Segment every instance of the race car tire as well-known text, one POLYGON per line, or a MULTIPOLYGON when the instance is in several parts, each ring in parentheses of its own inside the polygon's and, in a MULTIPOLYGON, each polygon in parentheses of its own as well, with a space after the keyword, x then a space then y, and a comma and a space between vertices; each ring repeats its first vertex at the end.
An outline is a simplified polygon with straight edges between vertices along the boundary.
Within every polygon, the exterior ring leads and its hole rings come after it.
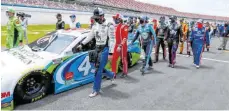
POLYGON ((40 71, 34 71, 24 75, 19 81, 14 91, 14 98, 17 104, 24 103, 30 103, 41 99, 45 97, 48 93, 49 89, 51 85, 51 76, 47 73, 40 71))

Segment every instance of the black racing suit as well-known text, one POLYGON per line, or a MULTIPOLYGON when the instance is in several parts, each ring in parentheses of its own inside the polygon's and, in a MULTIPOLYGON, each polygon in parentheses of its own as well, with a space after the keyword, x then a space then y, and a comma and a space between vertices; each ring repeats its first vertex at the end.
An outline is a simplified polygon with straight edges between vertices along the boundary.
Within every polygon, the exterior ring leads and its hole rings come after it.
POLYGON ((166 35, 167 35, 168 31, 167 33, 168 29, 168 28, 165 23, 164 25, 161 24, 160 23, 156 30, 156 34, 158 38, 157 41, 155 53, 155 62, 157 62, 159 57, 159 50, 161 45, 163 52, 163 59, 167 58, 166 57, 166 44, 164 44, 164 40, 166 35))
POLYGON ((177 23, 175 22, 173 23, 171 23, 168 28, 168 33, 165 39, 166 40, 167 40, 168 45, 169 59, 169 63, 174 65, 175 64, 176 56, 176 52, 178 47, 180 34, 181 34, 181 31, 177 23))
POLYGON ((65 22, 63 21, 57 21, 56 26, 56 30, 63 29, 65 29, 65 22))

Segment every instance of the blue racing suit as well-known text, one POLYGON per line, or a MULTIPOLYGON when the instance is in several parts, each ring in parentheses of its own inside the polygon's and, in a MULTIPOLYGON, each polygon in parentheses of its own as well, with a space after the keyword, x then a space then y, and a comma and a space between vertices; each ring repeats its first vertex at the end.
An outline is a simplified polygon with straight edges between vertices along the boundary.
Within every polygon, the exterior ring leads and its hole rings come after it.
POLYGON ((207 39, 206 40, 210 40, 209 37, 209 31, 205 31, 207 30, 203 27, 203 28, 194 27, 191 32, 190 41, 191 43, 192 41, 192 48, 194 60, 194 64, 199 66, 200 65, 200 61, 202 56, 204 41, 205 43, 205 38, 209 38, 207 39))
POLYGON ((143 67, 145 67, 147 63, 146 64, 147 58, 149 62, 148 63, 149 66, 152 66, 153 65, 151 57, 150 53, 151 55, 153 45, 155 46, 157 42, 157 39, 156 34, 152 26, 153 25, 147 24, 143 25, 140 25, 136 31, 136 33, 133 40, 132 39, 132 43, 133 43, 137 40, 140 35, 141 37, 143 49, 145 53, 145 61, 143 65, 143 67))
POLYGON ((94 38, 95 38, 96 42, 95 57, 96 58, 95 63, 96 70, 95 74, 95 78, 93 88, 93 92, 99 92, 101 88, 102 75, 103 71, 106 73, 104 74, 110 78, 112 78, 114 77, 114 73, 109 71, 105 69, 105 65, 107 64, 109 52, 108 42, 111 35, 112 36, 113 34, 114 26, 111 24, 104 23, 102 24, 95 23, 92 27, 91 31, 88 35, 88 37, 82 41, 82 45, 84 45, 86 44, 94 38))

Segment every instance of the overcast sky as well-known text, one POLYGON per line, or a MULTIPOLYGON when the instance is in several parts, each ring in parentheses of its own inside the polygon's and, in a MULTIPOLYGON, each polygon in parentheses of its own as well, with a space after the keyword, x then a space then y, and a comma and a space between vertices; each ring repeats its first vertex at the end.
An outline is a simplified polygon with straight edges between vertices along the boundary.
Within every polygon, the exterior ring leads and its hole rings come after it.
POLYGON ((229 0, 137 0, 135 1, 147 2, 145 3, 150 3, 158 5, 165 6, 173 8, 178 11, 187 12, 195 13, 204 14, 212 15, 225 16, 229 17, 229 0))

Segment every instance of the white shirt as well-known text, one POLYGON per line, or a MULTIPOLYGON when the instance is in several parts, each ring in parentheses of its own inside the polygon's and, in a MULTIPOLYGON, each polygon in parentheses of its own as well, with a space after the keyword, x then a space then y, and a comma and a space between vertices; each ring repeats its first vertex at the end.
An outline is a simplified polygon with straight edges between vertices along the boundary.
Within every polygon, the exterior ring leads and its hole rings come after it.
POLYGON ((82 40, 82 44, 84 44, 84 45, 88 43, 90 41, 95 37, 96 41, 96 45, 106 45, 108 37, 109 38, 114 38, 114 26, 112 25, 107 25, 109 24, 105 22, 102 24, 95 23, 92 28, 90 33, 88 35, 86 39, 85 38, 83 42, 82 40))

